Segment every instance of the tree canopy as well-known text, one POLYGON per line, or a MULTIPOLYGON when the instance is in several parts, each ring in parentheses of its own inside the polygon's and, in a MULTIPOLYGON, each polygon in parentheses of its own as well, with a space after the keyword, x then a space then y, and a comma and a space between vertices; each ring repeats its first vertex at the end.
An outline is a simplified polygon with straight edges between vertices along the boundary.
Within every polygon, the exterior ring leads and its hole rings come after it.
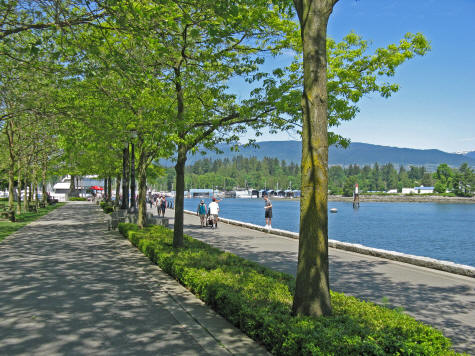
MULTIPOLYGON (((259 135, 264 131, 298 130, 303 140, 299 184, 302 189, 299 262, 294 313, 318 315, 331 313, 328 286, 327 232, 328 146, 332 144, 348 145, 349 140, 327 130, 356 117, 360 99, 369 93, 388 97, 399 89, 390 79, 403 62, 429 51, 430 45, 422 34, 406 34, 399 43, 371 51, 368 42, 353 32, 340 41, 327 39, 326 26, 336 0, 239 0, 229 1, 191 0, 183 1, 87 0, 33 1, 0 1, 0 94, 0 129, 8 154, 4 169, 8 177, 11 211, 13 207, 13 188, 17 188, 19 197, 23 186, 45 185, 48 176, 63 174, 79 175, 94 174, 105 179, 109 200, 112 176, 127 187, 129 174, 136 171, 129 164, 129 146, 136 166, 139 189, 139 225, 143 226, 146 216, 147 175, 154 172, 152 164, 162 158, 175 158, 174 186, 176 194, 173 246, 183 247, 183 194, 185 189, 187 156, 203 147, 214 150, 219 142, 236 143, 249 128, 259 135), (269 70, 268 61, 289 51, 295 55, 291 65, 269 70), (231 82, 238 79, 249 85, 248 95, 241 99, 231 82)), ((450 187, 466 194, 471 193, 470 169, 462 166, 456 175, 440 171, 438 190, 450 187)), ((374 166, 372 181, 377 188, 383 185, 374 166)), ((389 186, 398 182, 394 171, 388 168, 389 186)), ((167 172, 167 184, 169 188, 173 175, 167 172)), ((18 198, 17 209, 22 209, 18 198)))

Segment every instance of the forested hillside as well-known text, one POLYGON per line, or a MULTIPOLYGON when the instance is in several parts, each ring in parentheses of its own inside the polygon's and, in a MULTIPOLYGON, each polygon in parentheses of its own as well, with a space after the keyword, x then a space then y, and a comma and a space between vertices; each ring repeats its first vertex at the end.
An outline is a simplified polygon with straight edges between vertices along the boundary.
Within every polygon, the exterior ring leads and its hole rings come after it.
MULTIPOLYGON (((329 188, 330 194, 340 194, 351 196, 355 183, 359 184, 361 192, 384 191, 396 189, 400 192, 403 187, 428 186, 434 186, 439 193, 443 193, 448 190, 459 196, 471 195, 474 191, 475 185, 475 176, 472 169, 466 164, 462 164, 458 169, 454 169, 445 164, 439 165, 434 173, 430 172, 423 166, 411 166, 407 169, 402 166, 397 167, 390 163, 382 165, 376 164, 360 166, 353 163, 346 167, 338 165, 329 167, 329 188)), ((248 158, 241 156, 215 160, 207 158, 196 161, 186 169, 185 182, 186 188, 217 188, 221 190, 229 190, 245 188, 264 189, 299 189, 300 183, 300 169, 299 165, 274 158, 265 158, 260 160, 255 157, 248 158)), ((157 180, 158 188, 165 189, 172 189, 171 184, 174 180, 174 168, 167 168, 167 175, 157 180)))

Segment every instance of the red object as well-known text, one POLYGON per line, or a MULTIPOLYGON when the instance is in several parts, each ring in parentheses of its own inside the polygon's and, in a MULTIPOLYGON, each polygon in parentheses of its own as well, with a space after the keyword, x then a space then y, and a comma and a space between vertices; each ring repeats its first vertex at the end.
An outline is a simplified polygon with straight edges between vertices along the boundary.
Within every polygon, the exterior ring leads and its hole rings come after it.
POLYGON ((91 186, 90 189, 93 190, 104 190, 104 188, 99 186, 91 186))

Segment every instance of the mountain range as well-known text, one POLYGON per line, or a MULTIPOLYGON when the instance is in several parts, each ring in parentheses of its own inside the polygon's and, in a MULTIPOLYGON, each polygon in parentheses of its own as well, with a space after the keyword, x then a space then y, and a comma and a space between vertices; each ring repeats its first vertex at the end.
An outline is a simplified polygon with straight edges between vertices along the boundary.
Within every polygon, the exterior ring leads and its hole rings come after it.
MULTIPOLYGON (((423 149, 402 148, 354 142, 346 148, 331 146, 329 150, 329 165, 338 165, 347 166, 351 164, 364 165, 371 165, 375 163, 382 164, 391 163, 397 166, 402 165, 406 167, 411 165, 418 166, 424 166, 430 170, 435 170, 439 164, 445 163, 453 167, 458 167, 465 162, 475 169, 475 151, 464 153, 466 154, 449 153, 434 149, 423 149)), ((218 145, 219 150, 224 152, 220 154, 206 150, 204 155, 200 154, 190 155, 187 161, 187 165, 191 165, 196 161, 200 159, 206 158, 214 160, 218 159, 231 158, 235 156, 254 157, 261 160, 265 157, 279 158, 280 160, 284 160, 288 163, 292 162, 300 164, 301 156, 301 141, 264 141, 257 143, 259 147, 248 147, 240 146, 238 151, 232 151, 230 145, 218 145)))

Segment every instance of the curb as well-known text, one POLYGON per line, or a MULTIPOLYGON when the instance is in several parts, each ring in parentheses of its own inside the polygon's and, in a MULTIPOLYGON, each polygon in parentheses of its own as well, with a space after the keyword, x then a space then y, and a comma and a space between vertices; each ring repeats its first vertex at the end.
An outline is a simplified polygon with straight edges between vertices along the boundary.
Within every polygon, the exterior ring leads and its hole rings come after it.
MULTIPOLYGON (((265 347, 254 340, 215 311, 171 276, 165 272, 147 256, 117 231, 106 231, 103 236, 114 240, 118 258, 120 258, 124 264, 129 265, 132 271, 148 290, 151 294, 153 300, 167 308, 170 313, 181 325, 186 331, 202 348, 209 355, 244 355, 271 356, 265 347)), ((94 212, 100 214, 99 223, 106 215, 100 207, 94 212)))
MULTIPOLYGON (((392 251, 368 247, 358 244, 347 243, 329 239, 328 244, 329 247, 357 253, 396 261, 414 265, 443 271, 468 277, 475 278, 475 268, 470 266, 458 264, 452 262, 439 260, 427 257, 413 255, 392 251)), ((219 217, 219 221, 228 224, 285 237, 293 238, 298 240, 300 234, 289 231, 278 229, 267 229, 262 226, 219 217)), ((195 212, 184 210, 185 214, 196 215, 195 212)))

